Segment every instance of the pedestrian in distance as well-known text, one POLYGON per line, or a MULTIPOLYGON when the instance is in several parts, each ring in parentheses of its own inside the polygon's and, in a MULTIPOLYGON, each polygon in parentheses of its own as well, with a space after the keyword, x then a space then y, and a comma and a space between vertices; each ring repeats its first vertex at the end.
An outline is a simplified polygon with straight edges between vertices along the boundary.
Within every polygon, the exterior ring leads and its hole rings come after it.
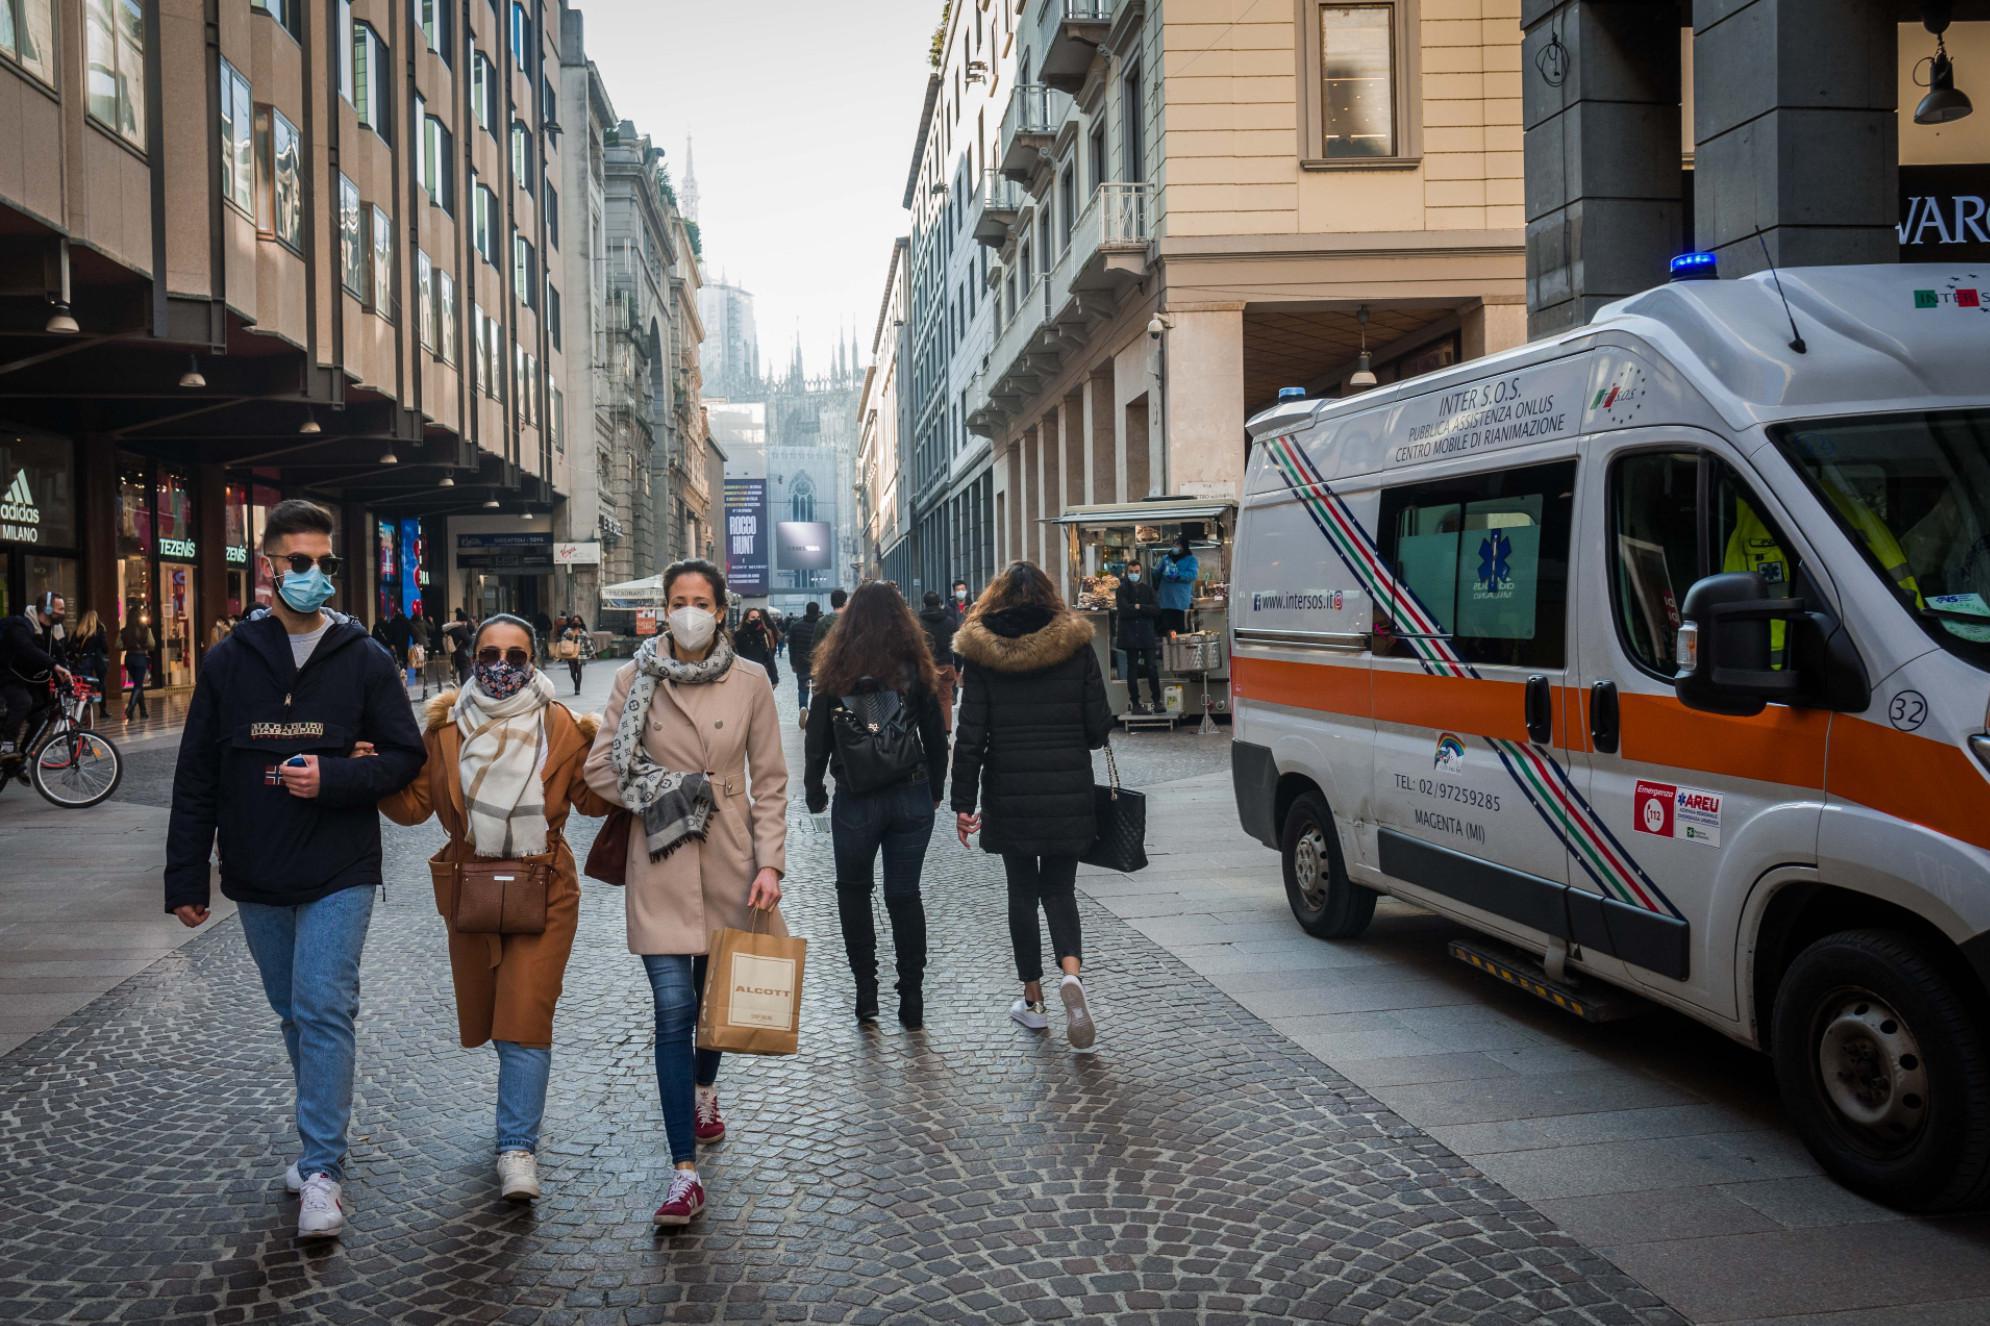
POLYGON ((71 675, 57 651, 61 650, 54 633, 62 624, 67 605, 60 592, 44 592, 22 612, 0 619, 0 777, 16 777, 28 782, 25 770, 26 742, 31 738, 30 719, 41 707, 51 678, 67 685, 71 675))
POLYGON ((980 831, 984 850, 1001 854, 1007 878, 1009 927, 1022 994, 1011 1008, 1012 1019, 1032 1030, 1046 1029, 1039 907, 1048 923, 1055 957, 1063 973, 1058 992, 1066 1010, 1068 1039, 1074 1051, 1090 1050, 1097 1032, 1080 975, 1084 953, 1074 885, 1079 856, 1096 840, 1091 751, 1105 745, 1113 720, 1088 621, 1069 610, 1044 572, 1028 562, 1015 562, 989 584, 954 639, 954 647, 967 664, 954 748, 952 802, 962 845, 980 831))
POLYGON ((827 634, 833 627, 841 611, 848 602, 849 592, 837 586, 830 591, 830 609, 824 616, 816 631, 815 644, 818 648, 825 643, 827 634))
POLYGON ((293 1074, 300 1155, 284 1179, 300 1197, 299 1238, 338 1237, 345 1221, 341 1199, 352 1099, 360 961, 377 888, 383 886, 378 804, 417 776, 425 753, 394 663, 354 620, 325 610, 341 561, 332 551, 333 518, 307 501, 280 502, 269 512, 261 549, 277 587, 276 598, 209 651, 189 708, 175 772, 164 877, 165 908, 190 928, 209 919, 210 859, 219 841, 221 891, 236 902, 245 939, 280 1027, 293 1074))
POLYGON ((562 620, 559 640, 555 647, 555 656, 565 663, 576 695, 580 694, 584 670, 585 632, 579 624, 578 617, 569 616, 562 620))
POLYGON ((1115 591, 1118 643, 1128 659, 1125 680, 1130 711, 1136 715, 1150 711, 1138 698, 1138 682, 1145 677, 1153 713, 1163 709, 1160 692, 1157 627, 1159 612, 1155 587, 1146 581, 1144 571, 1137 558, 1128 563, 1115 591))
MULTIPOLYGON (((541 608, 531 618, 532 625, 542 649, 549 650, 554 642, 553 619, 541 608)), ((542 658, 550 662, 550 654, 544 654, 542 658)))
POLYGON ((107 717, 107 700, 110 651, 108 633, 98 613, 94 609, 85 611, 71 640, 71 656, 77 672, 95 684, 98 719, 103 722, 107 717))
POLYGON ((666 602, 665 634, 644 640, 633 660, 620 668, 585 768, 587 781, 606 800, 633 812, 625 899, 629 949, 641 957, 652 989, 656 1021, 656 1075, 674 1172, 663 1201, 651 1218, 657 1227, 682 1227, 703 1213, 706 1195, 695 1164, 698 1144, 721 1141, 726 1133, 715 1082, 722 1059, 717 1051, 695 1050, 693 1039, 711 934, 721 928, 758 928, 780 936, 788 933, 778 910, 786 866, 787 771, 772 688, 759 665, 738 657, 723 630, 726 592, 723 572, 706 560, 673 562, 661 575, 666 602))
POLYGON ((952 646, 958 623, 943 605, 940 595, 933 590, 923 594, 923 605, 917 618, 926 636, 937 677, 937 697, 946 733, 950 734, 953 726, 953 707, 957 677, 952 646))
POLYGON ((127 604, 127 620, 119 635, 123 668, 130 683, 131 693, 124 706, 124 720, 130 723, 135 713, 141 718, 150 718, 145 693, 152 653, 158 648, 158 638, 150 623, 149 615, 136 599, 127 604))
POLYGON ((925 634, 900 595, 886 583, 870 582, 856 590, 842 616, 843 627, 815 655, 816 690, 807 715, 805 785, 808 810, 818 815, 831 806, 824 775, 833 774, 837 783, 831 819, 839 919, 855 987, 855 1017, 873 1023, 878 1017, 877 943, 872 902, 875 864, 882 851, 885 901, 896 953, 899 1021, 910 1030, 923 1027, 923 979, 927 954, 927 927, 920 890, 921 871, 946 778, 946 740, 936 672, 925 634))
POLYGON ((474 635, 474 627, 463 608, 459 608, 454 611, 453 620, 445 627, 450 657, 459 687, 466 683, 470 674, 471 662, 470 645, 474 635))
POLYGON ((792 620, 788 628, 788 648, 790 665, 795 677, 800 725, 806 729, 811 696, 813 653, 823 618, 820 604, 812 600, 806 606, 801 616, 792 620))
POLYGON ((970 606, 970 590, 967 580, 961 579, 953 582, 947 608, 952 624, 957 628, 963 623, 970 606))
POLYGON ((538 645, 527 622, 507 613, 486 618, 472 644, 473 672, 468 686, 440 693, 427 705, 424 773, 379 805, 389 819, 411 827, 437 815, 449 839, 430 859, 437 906, 445 924, 461 1044, 468 1049, 493 1043, 498 1060, 494 1165, 503 1198, 527 1202, 542 1195, 536 1158, 550 1075, 555 1012, 577 927, 580 897, 577 865, 562 832, 569 813, 604 816, 612 807, 586 784, 582 770, 600 721, 593 715, 577 718, 556 700, 553 681, 533 665, 538 645), (538 933, 487 934, 458 931, 454 862, 476 860, 544 860, 549 866, 544 929, 538 933))
POLYGON ((1158 630, 1161 638, 1168 638, 1187 630, 1187 614, 1193 606, 1196 582, 1199 576, 1199 564, 1186 533, 1176 536, 1167 552, 1159 560, 1155 568, 1157 600, 1159 609, 1158 630))
POLYGON ((774 631, 761 609, 747 609, 735 634, 734 648, 739 658, 756 663, 765 671, 771 685, 778 685, 779 677, 778 664, 775 657, 776 645, 774 631))

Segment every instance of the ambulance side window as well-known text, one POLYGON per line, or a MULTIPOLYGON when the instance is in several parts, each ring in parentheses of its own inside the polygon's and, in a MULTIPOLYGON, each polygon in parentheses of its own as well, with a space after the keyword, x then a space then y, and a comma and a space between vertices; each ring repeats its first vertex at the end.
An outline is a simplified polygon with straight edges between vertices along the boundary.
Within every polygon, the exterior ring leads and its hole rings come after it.
POLYGON ((1674 645, 1680 621, 1680 606, 1694 581, 1721 571, 1753 570, 1763 576, 1773 594, 1790 592, 1798 573, 1791 546, 1768 520, 1767 509, 1725 462, 1699 451, 1637 453, 1616 459, 1610 471, 1610 583, 1619 638, 1627 654, 1642 670, 1669 681, 1674 674, 1674 645))
POLYGON ((1383 653, 1389 657, 1423 657, 1411 635, 1442 636, 1467 663, 1552 669, 1565 667, 1567 580, 1575 463, 1571 461, 1467 476, 1384 490, 1379 523, 1383 554, 1393 568, 1398 589, 1392 602, 1375 605, 1389 616, 1394 637, 1383 653))

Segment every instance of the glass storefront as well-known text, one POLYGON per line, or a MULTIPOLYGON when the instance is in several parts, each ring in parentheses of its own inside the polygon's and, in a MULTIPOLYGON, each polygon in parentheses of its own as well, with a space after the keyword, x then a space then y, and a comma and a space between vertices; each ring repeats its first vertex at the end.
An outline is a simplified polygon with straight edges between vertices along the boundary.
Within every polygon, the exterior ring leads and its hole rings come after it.
POLYGON ((71 619, 80 618, 82 607, 77 598, 80 577, 78 557, 76 476, 72 443, 64 439, 0 433, 0 616, 17 612, 41 593, 54 589, 71 602, 71 619))
MULTIPOLYGON (((118 459, 118 609, 113 631, 119 633, 133 620, 149 628, 152 643, 148 683, 152 688, 192 686, 204 637, 196 591, 199 542, 193 475, 188 471, 124 453, 118 459)), ((129 674, 120 676, 120 687, 129 686, 129 674)))

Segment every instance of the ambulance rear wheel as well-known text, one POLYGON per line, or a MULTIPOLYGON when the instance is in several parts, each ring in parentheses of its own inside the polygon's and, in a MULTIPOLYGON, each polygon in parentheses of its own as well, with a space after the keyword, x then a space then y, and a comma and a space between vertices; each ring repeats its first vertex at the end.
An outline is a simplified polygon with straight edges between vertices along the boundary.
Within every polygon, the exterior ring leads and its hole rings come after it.
POLYGON ((1785 974, 1774 1001, 1773 1058, 1784 1105, 1799 1134, 1826 1171, 1850 1189, 1906 1210, 1935 1211, 1978 1205, 1990 1196, 1990 1047, 1961 972, 1918 937, 1881 929, 1830 934, 1801 951, 1785 974))
POLYGON ((1346 871, 1329 807, 1317 792, 1300 794, 1288 811, 1281 832, 1281 856, 1288 900, 1297 921, 1306 932, 1320 939, 1356 938, 1370 925, 1378 894, 1351 881, 1346 871))

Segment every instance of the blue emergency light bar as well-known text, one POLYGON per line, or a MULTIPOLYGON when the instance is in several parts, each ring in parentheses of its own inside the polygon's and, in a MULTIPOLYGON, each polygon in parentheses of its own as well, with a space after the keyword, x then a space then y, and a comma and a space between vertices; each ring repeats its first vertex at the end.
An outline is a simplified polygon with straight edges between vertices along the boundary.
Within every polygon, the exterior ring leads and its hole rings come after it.
POLYGON ((1295 386, 1285 386, 1278 390, 1277 399, 1281 401, 1293 399, 1303 399, 1307 393, 1303 387, 1295 386))
POLYGON ((1671 259, 1669 265, 1670 280, 1675 282, 1719 279, 1717 255, 1711 252, 1696 251, 1679 254, 1671 259))

